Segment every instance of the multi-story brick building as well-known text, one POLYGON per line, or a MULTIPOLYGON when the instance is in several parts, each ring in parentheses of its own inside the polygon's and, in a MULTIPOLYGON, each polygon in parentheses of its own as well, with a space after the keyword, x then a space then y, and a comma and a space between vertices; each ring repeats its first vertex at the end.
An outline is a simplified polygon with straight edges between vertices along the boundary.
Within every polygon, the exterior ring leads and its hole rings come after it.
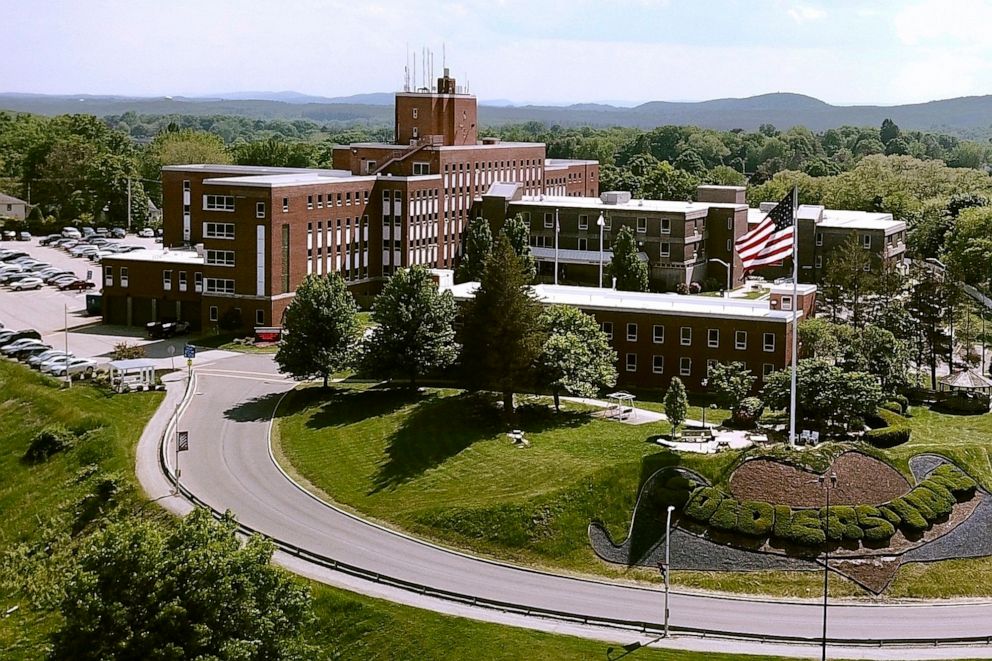
POLYGON ((553 280, 554 273, 556 217, 559 226, 558 239, 559 282, 597 284, 600 263, 609 264, 613 239, 621 226, 627 226, 634 232, 642 260, 647 263, 652 289, 673 290, 679 283, 704 282, 709 278, 725 287, 729 277, 731 289, 742 283, 744 275, 741 263, 733 248, 734 239, 747 231, 748 213, 744 187, 699 186, 696 202, 633 199, 626 192, 608 192, 598 196, 528 195, 520 186, 501 186, 482 196, 477 213, 498 227, 509 217, 519 214, 529 223, 532 248, 543 280, 553 280), (603 220, 602 233, 599 223, 600 216, 603 220))
MULTIPOLYGON (((775 286, 766 300, 753 300, 667 294, 626 292, 613 289, 542 284, 534 287, 536 298, 544 305, 563 304, 577 307, 595 317, 607 335, 617 355, 618 384, 627 387, 665 389, 673 376, 678 376, 690 390, 702 390, 708 367, 717 362, 742 362, 757 378, 755 389, 761 389, 765 375, 790 365, 792 357, 792 286, 775 286)), ((798 307, 794 315, 800 320, 812 314, 816 289, 815 285, 798 285, 798 307)), ((464 283, 451 288, 455 299, 464 302, 473 296, 478 283, 464 283)))
POLYGON ((167 318, 185 318, 198 327, 210 327, 226 318, 244 327, 278 325, 299 284, 307 274, 341 273, 357 295, 372 294, 396 268, 419 264, 440 268, 452 268, 460 254, 462 233, 476 199, 498 182, 513 182, 535 197, 552 192, 566 196, 598 194, 598 164, 593 161, 547 160, 543 143, 505 143, 493 138, 478 139, 476 98, 460 90, 446 72, 434 90, 396 94, 395 143, 358 143, 333 149, 333 169, 297 169, 202 164, 166 167, 162 170, 164 250, 108 257, 104 261, 104 314, 109 323, 136 324, 167 318))

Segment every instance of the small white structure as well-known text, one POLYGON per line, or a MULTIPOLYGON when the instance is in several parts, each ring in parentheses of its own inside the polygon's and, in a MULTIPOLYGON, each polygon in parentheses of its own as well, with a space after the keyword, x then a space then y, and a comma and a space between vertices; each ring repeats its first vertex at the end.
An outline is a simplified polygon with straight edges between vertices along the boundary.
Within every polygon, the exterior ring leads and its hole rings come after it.
POLYGON ((155 363, 148 359, 129 359, 109 362, 111 387, 119 392, 125 390, 143 390, 150 389, 154 386, 155 376, 155 363))
POLYGON ((608 416, 622 420, 626 420, 629 415, 633 415, 636 419, 636 410, 633 405, 635 398, 632 394, 624 391, 618 391, 608 395, 608 399, 610 403, 610 407, 608 410, 608 416))

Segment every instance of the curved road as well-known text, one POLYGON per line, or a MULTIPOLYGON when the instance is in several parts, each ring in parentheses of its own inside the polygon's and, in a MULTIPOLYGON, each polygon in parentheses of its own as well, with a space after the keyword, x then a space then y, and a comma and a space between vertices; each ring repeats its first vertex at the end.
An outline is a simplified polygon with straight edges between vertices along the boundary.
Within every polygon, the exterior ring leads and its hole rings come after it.
MULTIPOLYGON (((190 451, 181 455, 183 485, 216 510, 230 509, 243 524, 283 542, 388 576, 447 590, 525 606, 569 612, 579 616, 604 617, 646 622, 660 622, 663 595, 656 589, 552 575, 485 561, 435 547, 381 528, 337 510, 302 492, 272 463, 268 446, 268 423, 278 401, 294 384, 274 375, 271 360, 260 356, 241 356, 198 369, 196 393, 182 417, 182 428, 190 430, 190 451)), ((929 640, 992 635, 992 602, 906 605, 837 604, 830 607, 829 638, 840 641, 883 639, 929 640)), ((764 601, 717 596, 671 593, 671 622, 674 627, 702 628, 732 634, 803 637, 815 640, 821 635, 822 606, 812 602, 764 601)))

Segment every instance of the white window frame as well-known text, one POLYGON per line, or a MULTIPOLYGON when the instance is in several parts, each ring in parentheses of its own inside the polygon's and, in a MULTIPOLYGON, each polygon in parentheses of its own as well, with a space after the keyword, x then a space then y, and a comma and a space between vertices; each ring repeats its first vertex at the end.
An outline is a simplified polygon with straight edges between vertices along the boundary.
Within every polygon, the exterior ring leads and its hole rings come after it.
POLYGON ((430 162, 413 162, 413 176, 423 176, 430 175, 430 162))
POLYGON ((306 207, 309 211, 310 210, 314 209, 314 198, 312 194, 308 194, 307 197, 307 203, 306 207))
POLYGON ((129 268, 123 265, 120 269, 120 287, 124 288, 128 288, 129 278, 129 268))
POLYGON ((626 337, 627 341, 632 342, 636 342, 638 334, 638 325, 635 323, 626 323, 626 337))
POLYGON ((665 337, 665 329, 664 325, 656 324, 652 326, 652 340, 654 344, 663 344, 665 337))
POLYGON ((167 269, 163 271, 162 275, 163 291, 171 291, 172 287, 172 269, 167 269))
POLYGON ((747 350, 747 331, 737 330, 735 333, 735 350, 747 350))
POLYGON ((786 311, 791 311, 793 308, 793 301, 791 295, 785 295, 781 297, 781 310, 786 311))
POLYGON ((710 348, 719 348, 719 336, 720 334, 719 329, 712 328, 707 330, 707 346, 710 348))
POLYGON ((194 272, 194 291, 202 294, 203 288, 203 276, 202 272, 194 272))
POLYGON ((660 219, 660 234, 666 235, 671 233, 671 219, 664 217, 660 219))
POLYGON ((636 233, 641 234, 645 234, 647 231, 647 217, 638 217, 636 220, 636 233))
POLYGON ((660 245, 659 252, 659 256, 665 258, 670 258, 671 252, 671 246, 670 242, 664 241, 659 244, 660 245))
POLYGON ((680 359, 679 372, 680 376, 690 376, 692 369, 692 359, 689 357, 681 357, 680 359))
POLYGON ((207 294, 235 294, 235 282, 233 279, 217 278, 206 277, 205 290, 207 294))
POLYGON ((235 196, 225 195, 203 194, 203 210, 208 211, 235 212, 235 196))
POLYGON ((773 372, 775 371, 775 365, 770 363, 763 363, 762 368, 762 377, 763 379, 773 372))
POLYGON ((104 266, 104 286, 113 286, 114 282, 113 271, 113 266, 104 266))
POLYGON ((680 346, 691 346, 692 342, 692 327, 681 326, 680 329, 680 346))
POLYGON ((259 200, 256 204, 256 218, 265 219, 265 202, 259 200))
POLYGON ((205 264, 213 266, 235 267, 235 251, 229 250, 219 250, 209 249, 205 251, 205 264))
POLYGON ((583 230, 588 230, 588 215, 578 215, 578 229, 583 230))
POLYGON ((282 212, 286 213, 287 212, 289 211, 289 198, 287 197, 283 197, 282 200, 282 212))
POLYGON ((815 255, 814 267, 818 269, 822 268, 822 255, 815 255))
POLYGON ((204 238, 232 240, 235 238, 235 223, 225 223, 203 222, 203 234, 204 238))
POLYGON ((625 371, 630 372, 636 372, 637 368, 637 354, 635 353, 631 352, 626 354, 625 359, 625 371))
POLYGON ((872 246, 872 239, 871 234, 863 234, 862 237, 862 245, 865 250, 870 250, 872 246))
POLYGON ((652 372, 655 374, 662 374, 664 371, 664 356, 662 355, 656 354, 652 356, 652 372))
POLYGON ((209 316, 209 320, 214 322, 218 321, 219 317, 219 311, 217 306, 210 306, 208 312, 209 316))
POLYGON ((187 272, 185 271, 179 271, 178 276, 178 291, 183 292, 187 291, 187 283, 188 285, 187 272))
POLYGON ((256 326, 264 326, 264 310, 260 309, 256 309, 255 322, 256 326))
POLYGON ((766 332, 763 335, 762 341, 763 351, 768 352, 775 352, 775 334, 766 332))
POLYGON ((815 241, 815 245, 818 246, 822 246, 823 244, 823 236, 822 232, 817 232, 816 234, 815 241))
POLYGON ((543 224, 544 228, 549 229, 554 229, 554 214, 545 212, 544 216, 544 220, 543 224))

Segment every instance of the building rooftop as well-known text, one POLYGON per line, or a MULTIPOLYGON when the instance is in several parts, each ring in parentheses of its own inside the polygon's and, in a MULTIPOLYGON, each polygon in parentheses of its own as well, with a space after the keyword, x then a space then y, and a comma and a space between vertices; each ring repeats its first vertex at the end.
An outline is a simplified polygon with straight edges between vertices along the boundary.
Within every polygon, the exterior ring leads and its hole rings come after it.
POLYGON ((178 249, 148 249, 104 256, 101 261, 116 260, 131 262, 151 262, 188 265, 204 265, 204 255, 198 253, 194 250, 178 249))
MULTIPOLYGON (((768 300, 730 299, 687 295, 627 292, 604 288, 541 284, 532 287, 536 297, 544 304, 563 304, 588 309, 625 311, 639 313, 656 313, 685 316, 737 319, 763 319, 775 322, 789 322, 793 317, 793 311, 770 310, 768 300)), ((467 300, 473 297, 479 283, 470 282, 452 286, 451 290, 455 300, 467 300)), ((802 311, 795 313, 801 318, 802 311)))
POLYGON ((332 183, 347 180, 351 182, 368 181, 376 181, 376 175, 355 175, 346 170, 339 170, 324 169, 320 170, 307 170, 294 173, 287 173, 215 178, 203 180, 204 185, 217 185, 273 188, 277 187, 332 183))
POLYGON ((0 203, 5 204, 27 204, 27 202, 13 196, 5 194, 0 191, 0 203))
MULTIPOLYGON (((878 212, 867 212, 852 210, 841 210, 827 209, 818 205, 801 205, 797 210, 797 218, 815 220, 818 227, 875 230, 883 230, 887 232, 892 232, 904 229, 906 224, 902 221, 894 220, 891 214, 878 212)), ((759 208, 748 208, 748 224, 756 224, 764 218, 768 212, 759 208)))
MULTIPOLYGON (((601 255, 599 251, 558 248, 558 262, 564 264, 575 264, 596 265, 600 263, 601 258, 604 264, 609 264, 613 254, 612 250, 604 250, 601 255)), ((542 261, 553 261, 555 253, 554 247, 532 247, 531 252, 535 259, 542 261)), ((647 254, 639 251, 638 258, 644 263, 650 262, 647 254)))
POLYGON ((628 202, 615 204, 607 204, 598 197, 588 197, 554 196, 544 195, 542 196, 524 196, 517 204, 554 208, 578 208, 595 210, 596 213, 601 212, 616 211, 635 215, 639 212, 659 212, 683 214, 689 218, 702 217, 706 216, 709 208, 744 209, 747 205, 739 204, 660 200, 640 199, 632 199, 628 202))
POLYGON ((599 162, 595 160, 581 159, 561 159, 545 158, 545 164, 546 168, 551 167, 567 167, 571 165, 599 165, 599 162))
POLYGON ((317 168, 297 168, 219 164, 200 164, 176 165, 168 165, 160 168, 164 171, 178 171, 199 170, 229 174, 260 175, 270 175, 315 172, 325 171, 317 168))

